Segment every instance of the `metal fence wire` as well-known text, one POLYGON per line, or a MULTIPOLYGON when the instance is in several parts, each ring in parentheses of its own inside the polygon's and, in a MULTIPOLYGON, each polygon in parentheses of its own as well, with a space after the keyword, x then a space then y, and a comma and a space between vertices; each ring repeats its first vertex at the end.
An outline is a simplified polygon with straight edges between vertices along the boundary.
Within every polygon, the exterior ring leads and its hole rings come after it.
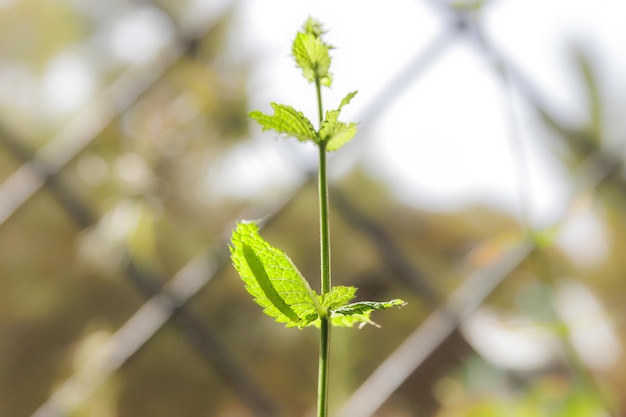
MULTIPOLYGON (((1 281, 0 406, 1 416, 255 416, 312 415, 316 341, 305 331, 283 331, 248 300, 230 265, 227 240, 236 219, 265 217, 264 228, 275 241, 294 247, 296 260, 312 258, 302 269, 316 267, 316 247, 298 241, 299 236, 316 235, 315 217, 304 221, 302 211, 314 199, 315 171, 306 169, 288 192, 246 202, 227 200, 188 200, 195 190, 180 191, 178 184, 198 185, 187 165, 220 164, 219 156, 246 140, 245 101, 233 102, 214 96, 233 94, 233 86, 224 86, 210 68, 219 65, 216 42, 224 33, 230 10, 187 28, 168 3, 136 2, 160 13, 174 30, 160 52, 150 59, 113 74, 109 85, 64 128, 45 139, 28 139, 8 122, 0 122, 3 174, 0 192, 0 258, 1 281), (76 179, 86 163, 94 171, 107 160, 132 159, 139 154, 152 162, 148 185, 128 188, 76 179), (157 112, 164 119, 191 102, 198 110, 182 122, 183 130, 144 127, 159 137, 147 140, 134 123, 157 112), (179 151, 174 146, 159 156, 150 153, 165 142, 186 144, 179 151), (211 85, 190 98, 184 88, 200 83, 211 85), (201 111, 217 115, 219 128, 201 111), (132 219, 120 227, 121 212, 132 219), (300 233, 280 234, 300 227, 300 233), (86 265, 83 256, 98 265, 86 265)), ((362 288, 363 295, 401 294, 411 302, 380 329, 337 333, 333 390, 335 415, 346 417, 418 415, 442 415, 449 403, 443 400, 446 385, 478 363, 522 393, 546 375, 564 379, 572 393, 577 387, 605 413, 572 415, 620 415, 619 374, 598 374, 588 369, 566 332, 554 331, 562 359, 528 373, 497 369, 461 328, 488 301, 508 303, 512 293, 539 285, 549 319, 561 323, 552 313, 557 275, 587 276, 564 261, 549 234, 506 219, 456 236, 445 227, 453 218, 386 203, 373 208, 367 191, 347 185, 343 177, 331 189, 332 222, 342 242, 333 250, 339 274, 354 274, 341 278, 362 288), (488 254, 478 262, 467 263, 468 245, 488 254), (357 259, 354 269, 341 266, 346 245, 357 259)), ((358 116, 362 138, 395 99, 420 79, 454 44, 467 43, 492 66, 488 70, 504 91, 515 93, 548 129, 570 161, 574 191, 567 209, 549 230, 559 231, 585 199, 603 202, 613 225, 624 222, 620 210, 626 190, 621 153, 610 152, 593 133, 559 117, 556 104, 481 30, 481 9, 466 8, 446 2, 428 1, 444 23, 437 37, 417 54, 358 116)), ((520 122, 510 110, 511 140, 521 146, 514 125, 520 122)), ((358 154, 371 144, 364 139, 350 150, 358 154)), ((354 168, 353 181, 368 181, 354 168)))

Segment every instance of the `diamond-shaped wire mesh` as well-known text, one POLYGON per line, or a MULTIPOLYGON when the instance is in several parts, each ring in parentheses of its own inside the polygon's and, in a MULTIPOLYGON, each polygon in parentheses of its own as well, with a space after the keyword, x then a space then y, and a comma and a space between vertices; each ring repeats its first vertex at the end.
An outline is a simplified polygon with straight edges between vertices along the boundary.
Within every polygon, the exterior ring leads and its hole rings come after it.
MULTIPOLYGON (((317 340, 312 331, 284 330, 262 314, 248 298, 229 263, 227 241, 236 220, 265 218, 264 236, 286 251, 313 283, 319 266, 315 167, 306 154, 275 142, 279 151, 267 151, 247 123, 250 64, 231 48, 242 23, 234 17, 245 3, 176 2, 47 3, 45 7, 28 1, 0 3, 1 25, 4 70, 0 74, 0 182, 0 416, 246 416, 313 415, 317 340), (261 178, 264 170, 282 176, 275 187, 263 185, 262 192, 244 193, 253 181, 237 184, 242 175, 261 178), (37 93, 56 100, 56 107, 34 106, 37 93), (34 92, 39 73, 52 84, 34 92), (290 162, 277 169, 276 152, 290 162), (100 85, 80 70, 86 64, 100 85)), ((362 121, 356 142, 329 162, 345 168, 332 183, 331 194, 334 281, 357 286, 363 299, 405 298, 410 305, 376 320, 384 327, 333 333, 332 410, 339 416, 464 415, 499 415, 531 409, 542 415, 612 415, 625 407, 620 388, 624 382, 623 330, 610 327, 621 320, 621 247, 625 185, 619 141, 607 143, 620 130, 605 122, 604 95, 593 60, 579 51, 575 63, 588 99, 586 121, 567 119, 530 71, 512 61, 486 27, 484 16, 502 4, 427 2, 439 24, 437 35, 416 49, 404 43, 405 66, 390 62, 396 75, 372 89, 355 118, 362 121), (414 91, 458 45, 469 46, 501 93, 505 131, 519 185, 520 218, 487 205, 447 211, 425 210, 398 200, 385 182, 368 170, 368 158, 383 133, 379 128, 395 104, 414 91), (543 146, 560 160, 572 191, 552 225, 536 227, 529 211, 534 172, 524 154, 528 132, 545 140, 543 146), (588 266, 566 256, 574 238, 605 246, 603 259, 588 266), (583 232, 567 237, 572 225, 589 224, 604 231, 604 240, 583 232)), ((450 149, 449 171, 454 173, 455 150, 450 149)), ((293 31, 301 22, 282 22, 293 31)), ((449 124, 464 117, 451 113, 449 124)))

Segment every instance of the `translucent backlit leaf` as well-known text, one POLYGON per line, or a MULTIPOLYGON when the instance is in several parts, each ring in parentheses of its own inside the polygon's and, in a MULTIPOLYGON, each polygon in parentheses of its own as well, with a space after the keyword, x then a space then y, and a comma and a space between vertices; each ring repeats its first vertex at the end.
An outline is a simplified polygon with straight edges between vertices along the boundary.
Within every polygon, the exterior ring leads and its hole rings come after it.
POLYGON ((359 91, 352 91, 347 94, 346 97, 343 98, 341 102, 338 110, 340 111, 345 105, 349 104, 353 97, 354 98, 355 97, 358 92, 359 91))
POLYGON ((407 304, 405 301, 398 299, 384 302, 363 301, 345 305, 336 309, 331 311, 331 321, 334 326, 351 327, 355 324, 363 325, 370 324, 377 326, 370 318, 371 314, 373 311, 386 309, 394 307, 401 307, 407 304))
POLYGON ((322 123, 319 133, 319 137, 321 141, 326 142, 326 149, 329 151, 335 151, 351 140, 355 135, 357 131, 357 123, 351 123, 347 124, 338 120, 342 107, 348 104, 357 93, 357 90, 349 93, 342 100, 338 109, 327 111, 325 119, 322 123))
POLYGON ((308 18, 306 22, 303 25, 303 29, 305 33, 314 35, 314 36, 319 38, 323 34, 327 32, 324 30, 321 22, 317 20, 312 18, 308 18))
POLYGON ((302 328, 312 324, 319 316, 317 311, 323 311, 317 296, 289 258, 281 251, 273 247, 258 234, 258 226, 251 222, 240 222, 233 232, 231 242, 231 258, 235 267, 245 284, 247 291, 254 297, 254 301, 264 308, 266 314, 289 327, 297 326, 302 328))
MULTIPOLYGON (((406 303, 402 300, 397 299, 385 302, 362 301, 349 304, 355 297, 357 289, 355 287, 337 286, 332 288, 328 293, 320 297, 323 308, 328 312, 333 326, 344 327, 352 327, 356 324, 362 326, 366 324, 370 324, 377 326, 370 318, 372 312, 379 310, 395 307, 403 307, 406 303)), ((317 319, 312 324, 316 326, 321 322, 317 319)))
POLYGON ((323 41, 321 36, 324 32, 320 23, 313 19, 309 18, 303 27, 304 32, 298 32, 292 44, 292 54, 298 67, 302 69, 304 77, 310 82, 318 80, 325 86, 330 86, 332 82, 332 75, 329 71, 331 60, 329 53, 330 46, 323 41))
POLYGON ((357 129, 356 123, 346 124, 342 122, 335 122, 331 123, 324 123, 320 132, 320 136, 325 135, 328 139, 326 149, 328 151, 334 151, 340 148, 351 140, 356 135, 357 129))
POLYGON ((249 114, 251 118, 255 119, 262 127, 263 130, 273 130, 280 134, 295 138, 301 141, 309 141, 318 142, 317 134, 310 120, 303 115, 303 113, 296 110, 290 106, 274 103, 270 103, 274 111, 274 115, 266 115, 259 111, 254 111, 249 114))
POLYGON ((322 297, 322 305, 326 310, 330 311, 346 305, 355 298, 355 296, 357 289, 354 287, 336 286, 332 287, 330 291, 322 297))

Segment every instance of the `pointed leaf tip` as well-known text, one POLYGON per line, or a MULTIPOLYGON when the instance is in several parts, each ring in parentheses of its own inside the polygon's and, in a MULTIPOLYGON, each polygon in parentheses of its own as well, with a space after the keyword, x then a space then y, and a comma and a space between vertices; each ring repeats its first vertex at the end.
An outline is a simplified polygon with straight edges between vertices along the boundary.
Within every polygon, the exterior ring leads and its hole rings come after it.
POLYGON ((352 99, 358 94, 358 91, 354 90, 356 91, 349 92, 342 100, 340 104, 339 109, 340 111, 345 105, 349 104, 352 99))
POLYGON ((306 34, 311 34, 317 38, 318 38, 323 34, 327 32, 323 28, 323 24, 319 21, 314 18, 309 17, 305 23, 304 23, 302 28, 306 34))

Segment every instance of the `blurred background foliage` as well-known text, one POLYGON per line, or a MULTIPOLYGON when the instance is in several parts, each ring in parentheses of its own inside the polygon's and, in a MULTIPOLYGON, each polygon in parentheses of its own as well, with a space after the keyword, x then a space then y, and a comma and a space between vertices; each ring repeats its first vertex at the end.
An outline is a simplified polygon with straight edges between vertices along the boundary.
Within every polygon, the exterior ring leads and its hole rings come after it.
MULTIPOLYGON (((316 277, 318 268, 316 183, 307 177, 290 198, 270 189, 262 198, 224 196, 219 187, 233 151, 249 145, 247 86, 250 61, 229 50, 229 39, 237 30, 230 19, 235 4, 199 6, 202 1, 76 1, 0 0, 0 416, 94 416, 103 417, 311 415, 316 381, 317 336, 313 331, 286 331, 265 317, 249 299, 227 259, 227 238, 234 221, 246 216, 270 216, 263 235, 276 246, 285 249, 307 277, 316 277), (82 140, 84 145, 74 149, 63 145, 82 140), (115 84, 138 87, 109 90, 115 84)), ((579 69, 581 85, 588 93, 589 124, 563 124, 537 105, 542 133, 572 173, 571 182, 581 181, 576 170, 581 162, 592 161, 591 173, 607 171, 599 186, 580 192, 580 211, 591 210, 606 232, 607 252, 602 262, 582 268, 555 244, 559 229, 535 236, 534 249, 473 315, 460 317, 459 324, 379 409, 376 416, 619 416, 626 410, 624 274, 626 238, 625 188, 622 155, 607 151, 601 139, 608 127, 590 59, 579 53, 574 63, 579 69)), ((409 306, 378 317, 383 329, 337 330, 333 336, 332 407, 338 410, 360 384, 472 274, 507 256, 506 248, 524 243, 525 227, 508 214, 478 205, 447 213, 412 208, 396 200, 385 183, 356 166, 332 184, 333 265, 335 283, 360 287, 359 297, 371 299, 405 298, 409 306)))

